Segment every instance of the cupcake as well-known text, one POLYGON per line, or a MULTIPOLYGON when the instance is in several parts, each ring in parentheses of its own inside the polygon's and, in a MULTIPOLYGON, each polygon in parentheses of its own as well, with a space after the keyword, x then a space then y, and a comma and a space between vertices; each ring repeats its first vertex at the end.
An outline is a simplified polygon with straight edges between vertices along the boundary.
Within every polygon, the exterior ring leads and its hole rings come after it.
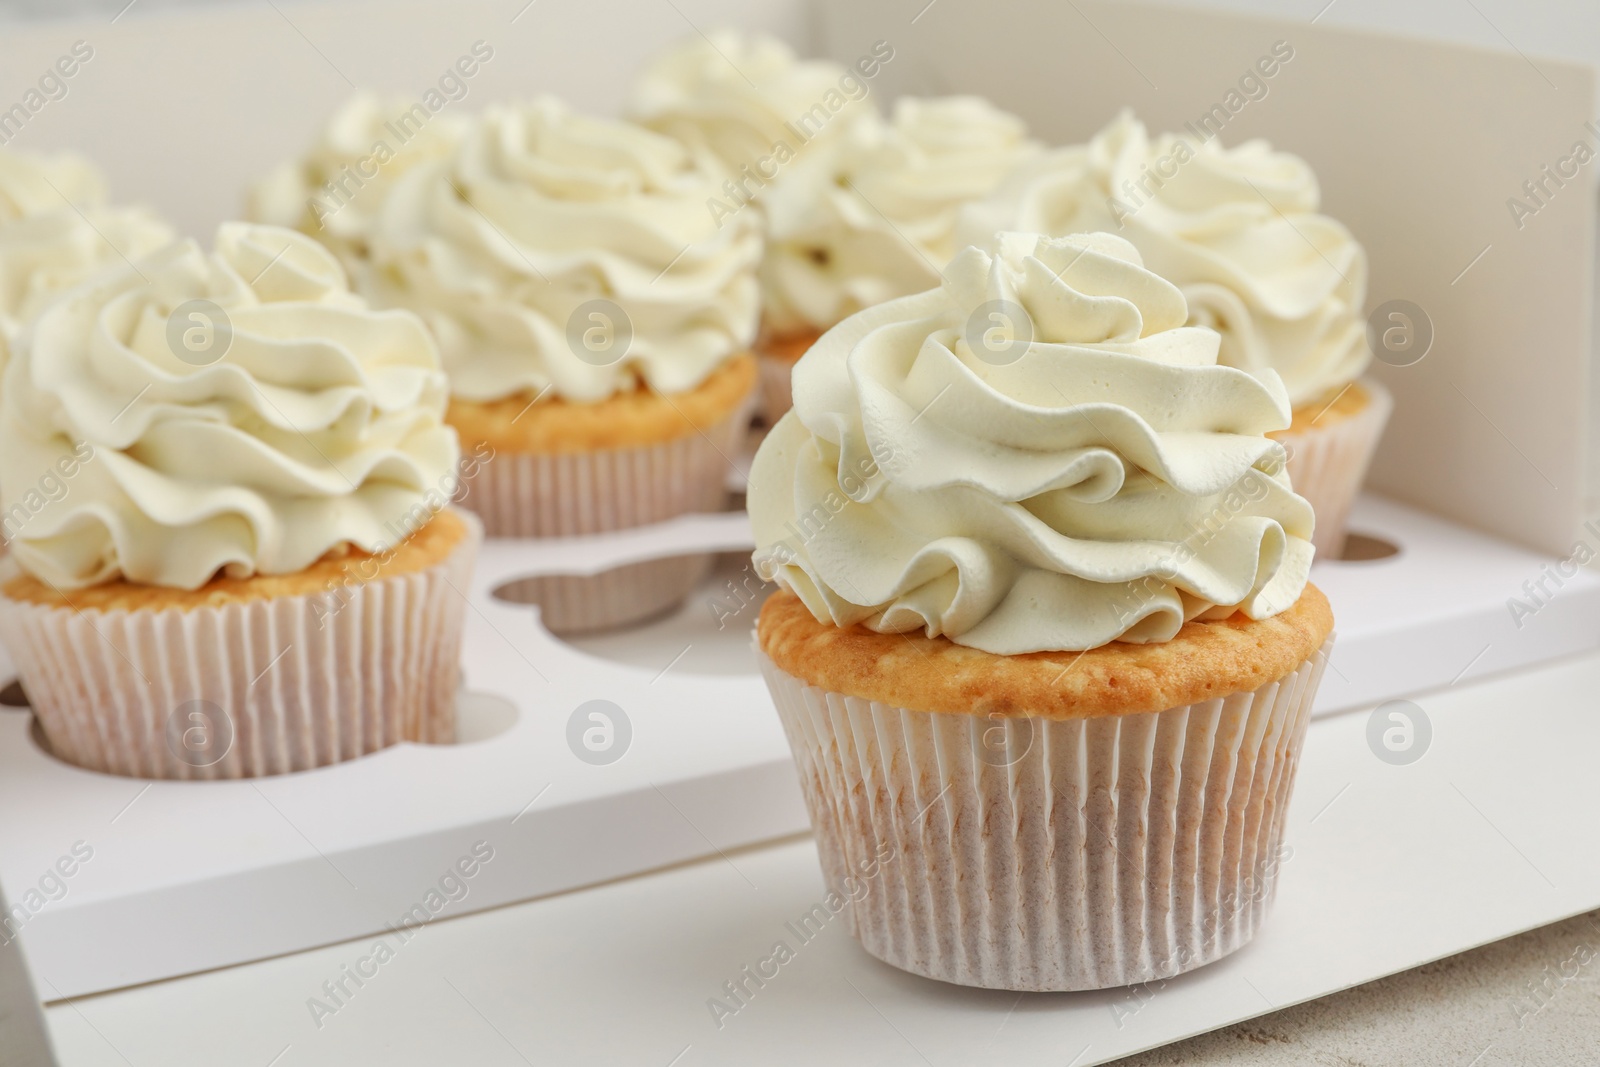
POLYGON ((398 178, 417 164, 445 157, 458 143, 467 125, 458 115, 431 112, 416 100, 364 91, 353 95, 332 117, 303 157, 283 162, 249 189, 245 215, 253 221, 295 229, 312 236, 333 251, 353 279, 367 270, 369 231, 389 190, 398 178))
POLYGON ((287 230, 233 223, 220 227, 211 255, 188 240, 88 282, 53 302, 24 333, 6 373, 0 408, 0 511, 14 550, 0 566, 0 634, 18 668, 47 743, 58 757, 91 770, 155 778, 220 778, 279 774, 349 759, 401 741, 452 741, 465 587, 480 532, 475 520, 444 508, 458 486, 456 437, 443 422, 447 391, 436 348, 420 320, 402 312, 374 312, 349 292, 337 260, 313 240, 287 230))
POLYGON ((768 247, 761 271, 765 304, 762 349, 767 412, 774 421, 790 404, 790 374, 795 362, 824 331, 862 308, 938 286, 942 269, 956 252, 955 231, 960 207, 990 194, 1007 173, 1042 151, 1020 119, 974 96, 941 98, 901 98, 887 123, 874 115, 846 129, 837 146, 796 162, 793 179, 774 186, 764 197, 769 221, 768 247))
POLYGON ((1167 134, 1152 140, 1139 122, 1126 111, 1087 145, 1056 151, 1011 175, 991 200, 970 210, 960 227, 963 238, 978 241, 1003 228, 1057 234, 1099 229, 1116 232, 1137 246, 1148 268, 1179 285, 1188 299, 1191 324, 1210 326, 1222 335, 1220 362, 1253 372, 1271 368, 1281 377, 1293 406, 1293 424, 1275 435, 1289 450, 1289 469, 1297 490, 1314 505, 1318 518, 1315 545, 1325 557, 1342 553, 1348 513, 1359 491, 1393 405, 1389 392, 1364 374, 1371 360, 1363 319, 1367 280, 1366 253, 1345 226, 1320 212, 1320 191, 1308 163, 1257 139, 1227 150, 1214 138, 1167 134))
POLYGON ((51 299, 110 266, 126 265, 170 243, 176 236, 171 228, 147 210, 109 206, 103 177, 88 163, 74 156, 44 157, 0 151, 0 375, 4 369, 10 345, 51 299))
MULTIPOLYGON (((720 185, 714 169, 679 142, 635 125, 575 114, 559 101, 547 98, 489 110, 450 158, 415 168, 394 185, 375 232, 368 291, 376 304, 414 309, 438 339, 452 394, 448 417, 468 452, 493 456, 470 481, 465 501, 494 537, 571 537, 636 527, 726 506, 728 471, 746 423, 757 372, 749 351, 760 308, 755 271, 762 247, 759 227, 749 212, 717 222, 706 207, 720 185)), ((540 603, 544 625, 556 632, 605 629, 656 614, 680 602, 712 565, 709 557, 645 562, 592 579, 564 576, 534 580, 515 595, 540 603)))
POLYGON ((795 368, 795 407, 764 441, 751 473, 750 506, 758 569, 781 587, 764 605, 757 629, 759 659, 793 750, 829 887, 856 902, 847 912, 852 931, 870 954, 916 974, 965 985, 1022 990, 1088 990, 1169 977, 1224 956, 1252 938, 1273 897, 1292 782, 1333 625, 1326 599, 1309 583, 1313 510, 1289 485, 1283 446, 1267 435, 1290 424, 1290 403, 1279 377, 1218 365, 1218 333, 1190 325, 1182 291, 1145 268, 1132 245, 1107 233, 1053 239, 1013 233, 955 256, 940 288, 866 309, 826 333, 795 368))

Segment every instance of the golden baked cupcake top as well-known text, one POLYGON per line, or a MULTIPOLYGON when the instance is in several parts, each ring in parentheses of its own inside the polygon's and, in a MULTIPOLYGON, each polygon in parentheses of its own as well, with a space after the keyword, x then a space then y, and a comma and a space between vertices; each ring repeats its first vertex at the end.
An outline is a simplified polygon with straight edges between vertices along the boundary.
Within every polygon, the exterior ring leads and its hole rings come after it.
POLYGON ((1185 324, 1188 309, 1178 288, 1143 267, 1134 247, 1109 233, 1054 238, 1001 233, 989 249, 967 248, 950 264, 943 287, 862 311, 823 336, 794 368, 795 407, 767 437, 752 466, 749 500, 758 568, 797 595, 817 620, 890 634, 919 632, 999 655, 1173 640, 1188 621, 1271 617, 1293 606, 1304 588, 1313 553, 1311 507, 1289 487, 1283 446, 1266 435, 1290 425, 1289 401, 1278 377, 1217 365, 1218 334, 1185 324))
POLYGON ((70 591, 52 585, 26 573, 8 575, 0 586, 0 593, 9 600, 36 605, 99 612, 154 610, 191 611, 286 598, 331 593, 334 603, 315 610, 319 620, 337 612, 351 587, 367 582, 397 578, 425 571, 447 557, 472 534, 467 522, 454 510, 440 510, 397 544, 372 552, 353 547, 334 550, 304 570, 286 574, 234 578, 222 573, 197 589, 180 589, 116 580, 70 591))
POLYGON ((434 344, 419 319, 403 312, 374 312, 348 290, 341 268, 329 251, 301 233, 231 222, 219 228, 211 255, 187 240, 70 291, 34 321, 10 364, 0 396, 0 520, 18 563, 48 586, 69 590, 115 581, 193 590, 221 575, 232 579, 297 573, 349 545, 367 552, 385 551, 425 524, 456 492, 456 434, 442 422, 448 392, 434 344))
POLYGON ((446 420, 457 430, 465 448, 483 443, 494 451, 544 455, 565 455, 648 447, 709 431, 739 409, 754 387, 757 373, 755 357, 744 353, 725 362, 695 389, 668 396, 640 387, 594 403, 573 403, 557 398, 533 404, 521 397, 483 403, 452 398, 446 420))
POLYGON ((878 633, 859 625, 841 627, 818 621, 795 594, 782 590, 766 600, 757 623, 761 650, 783 671, 824 690, 934 713, 1073 719, 1096 716, 1150 713, 1259 689, 1296 671, 1321 648, 1333 630, 1332 610, 1321 591, 1309 583, 1290 609, 1261 621, 1236 614, 1224 620, 1186 623, 1164 643, 1133 644, 1118 641, 1080 652, 1054 650, 1001 656, 958 644, 944 637, 878 633))

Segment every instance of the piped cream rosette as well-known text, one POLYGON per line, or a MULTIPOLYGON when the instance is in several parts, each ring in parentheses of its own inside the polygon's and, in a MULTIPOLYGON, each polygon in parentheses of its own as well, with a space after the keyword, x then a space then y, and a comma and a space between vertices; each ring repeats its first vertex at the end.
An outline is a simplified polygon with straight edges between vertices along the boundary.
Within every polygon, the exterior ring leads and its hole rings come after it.
POLYGON ((1284 448, 1265 435, 1289 424, 1288 400, 1277 377, 1218 365, 1216 332, 1186 325, 1185 301, 1176 287, 1146 269, 1128 243, 1103 233, 1051 240, 1006 233, 993 253, 970 247, 949 266, 943 287, 863 311, 826 335, 795 370, 796 410, 776 427, 752 468, 750 499, 759 561, 822 619, 889 632, 922 631, 1001 655, 1048 649, 1088 649, 1113 641, 1162 642, 1192 619, 1271 615, 1295 601, 1310 569, 1312 514, 1284 474, 1284 448), (843 478, 871 471, 852 493, 843 478))
POLYGON ((943 268, 957 251, 956 230, 962 207, 992 192, 1006 174, 1043 150, 1021 119, 975 96, 899 99, 888 122, 871 112, 858 118, 823 146, 810 146, 761 197, 769 219, 768 248, 762 265, 764 360, 774 381, 767 388, 766 419, 774 423, 789 406, 791 395, 785 380, 799 357, 815 338, 855 311, 938 286, 943 268))
MULTIPOLYGON (((724 29, 693 36, 658 56, 642 72, 632 91, 629 112, 638 123, 715 157, 724 173, 735 178, 755 171, 756 179, 745 179, 746 190, 757 193, 768 181, 784 179, 781 169, 775 176, 764 171, 784 167, 795 154, 812 154, 832 141, 856 118, 870 111, 867 82, 834 61, 799 58, 787 44, 769 35, 724 29)), ((893 50, 881 42, 875 54, 893 56, 893 50)))
POLYGON ((73 155, 49 157, 0 150, 0 381, 12 346, 28 324, 53 298, 102 271, 148 255, 175 239, 172 229, 148 210, 110 206, 103 176, 87 162, 73 155))
POLYGON ((1086 145, 1057 150, 1017 169, 987 200, 968 208, 958 229, 967 240, 982 240, 997 229, 1013 228, 1056 235, 1095 228, 1115 232, 1137 246, 1147 267, 1179 286, 1188 301, 1190 324, 1210 326, 1221 334, 1219 363, 1252 371, 1273 370, 1283 381, 1296 417, 1289 469, 1298 491, 1312 503, 1318 515, 1317 549, 1336 556, 1343 544, 1345 518, 1361 486, 1393 405, 1381 385, 1363 377, 1372 359, 1363 318, 1369 272, 1365 250, 1346 226, 1321 212, 1320 187, 1308 162, 1257 139, 1226 149, 1217 141, 1170 133, 1154 137, 1126 111, 1086 145))
POLYGON ((334 113, 302 156, 278 164, 251 187, 246 204, 247 216, 256 222, 293 228, 314 237, 335 253, 352 277, 361 277, 369 269, 371 232, 390 190, 399 178, 415 166, 447 156, 464 136, 468 123, 450 112, 434 113, 412 98, 357 92, 334 113))

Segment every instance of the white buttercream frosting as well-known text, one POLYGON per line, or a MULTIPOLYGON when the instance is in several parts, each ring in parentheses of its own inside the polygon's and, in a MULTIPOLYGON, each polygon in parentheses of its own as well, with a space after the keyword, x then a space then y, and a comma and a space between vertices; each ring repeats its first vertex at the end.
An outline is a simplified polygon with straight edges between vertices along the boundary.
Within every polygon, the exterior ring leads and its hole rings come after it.
POLYGON ((175 232, 147 209, 114 207, 106 203, 106 181, 92 165, 75 156, 44 157, 0 151, 0 376, 4 371, 10 348, 27 324, 56 296, 105 269, 143 257, 175 240, 175 232))
POLYGON ((1085 649, 1113 641, 1152 642, 1171 639, 1185 620, 1277 614, 1298 599, 1311 563, 1312 510, 1288 484, 1283 447, 1264 435, 1289 424, 1289 400, 1273 371, 1254 374, 1217 364, 1217 333, 1189 325, 1182 292, 1145 268, 1132 245, 1107 233, 1052 239, 1002 233, 992 251, 968 247, 948 266, 941 288, 863 310, 824 335, 794 369, 795 406, 765 441, 752 468, 749 501, 759 568, 799 595, 819 620, 889 632, 922 631, 997 654, 1085 649))
POLYGON ((0 225, 0 373, 5 365, 7 352, 29 322, 43 310, 51 300, 103 270, 133 262, 175 241, 176 232, 146 209, 91 206, 80 209, 64 206, 0 225))
POLYGON ((420 163, 445 157, 458 144, 468 125, 457 115, 430 112, 422 103, 399 96, 385 97, 366 90, 353 95, 331 118, 302 157, 281 163, 250 188, 246 213, 253 221, 296 229, 313 236, 333 250, 353 277, 365 268, 370 230, 390 189, 401 175, 420 163))
POLYGON ((416 168, 397 183, 386 203, 375 238, 369 293, 376 303, 407 307, 423 315, 439 340, 454 395, 483 402, 524 394, 592 403, 643 383, 659 393, 693 389, 729 358, 749 348, 757 325, 759 298, 755 273, 761 252, 760 226, 750 211, 719 222, 706 207, 721 183, 715 172, 681 143, 633 124, 575 114, 559 101, 545 97, 521 105, 491 108, 451 158, 416 168), (593 328, 631 331, 631 342, 602 359, 580 358, 569 332, 583 304, 610 300, 627 319, 593 328))
POLYGON ((0 510, 16 557, 28 571, 63 589, 116 580, 195 589, 220 572, 234 577, 295 573, 348 544, 376 552, 392 546, 451 491, 458 451, 454 433, 441 422, 448 393, 435 346, 421 322, 407 313, 372 311, 347 289, 341 267, 327 250, 306 236, 279 228, 232 223, 220 227, 211 255, 192 241, 178 242, 126 269, 102 275, 55 301, 26 332, 6 375, 0 414, 0 510), (179 309, 192 300, 210 300, 224 316, 202 309, 198 319, 179 309))
POLYGON ((804 156, 794 164, 795 176, 764 192, 762 202, 770 217, 769 248, 763 270, 769 328, 781 332, 805 328, 824 330, 857 310, 939 285, 940 272, 956 251, 955 232, 961 206, 990 194, 1008 173, 1042 150, 1020 119, 974 96, 900 99, 888 123, 875 117, 852 124, 829 150, 804 156))
POLYGON ((867 82, 833 61, 800 59, 788 45, 767 35, 725 29, 694 37, 664 52, 645 68, 633 90, 629 113, 640 123, 714 155, 731 174, 771 156, 779 143, 797 151, 817 139, 830 140, 854 118, 869 111, 867 82))
POLYGON ((1370 361, 1363 317, 1368 272, 1365 251, 1345 226, 1320 212, 1320 190, 1307 162, 1256 139, 1226 150, 1215 137, 1201 143, 1194 136, 1167 134, 1151 140, 1142 124, 1125 111, 1087 145, 1056 151, 1011 175, 989 201, 969 210, 960 227, 961 238, 979 242, 1001 228, 1060 234, 1092 230, 1112 230, 1136 245, 1149 268, 1180 286, 1188 299, 1191 323, 1214 327, 1222 334, 1221 361, 1228 366, 1278 371, 1296 407, 1318 402, 1360 376, 1370 361))

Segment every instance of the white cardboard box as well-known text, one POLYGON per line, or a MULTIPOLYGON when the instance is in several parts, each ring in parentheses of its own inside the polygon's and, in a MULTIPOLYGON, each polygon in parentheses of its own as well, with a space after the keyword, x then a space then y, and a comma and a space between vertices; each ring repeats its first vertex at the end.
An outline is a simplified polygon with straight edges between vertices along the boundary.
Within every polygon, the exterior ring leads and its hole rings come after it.
MULTIPOLYGON (((498 601, 492 590, 530 573, 587 572, 696 547, 748 551, 750 533, 741 512, 585 541, 487 544, 473 584, 465 647, 467 743, 445 746, 403 744, 356 761, 295 775, 249 781, 149 783, 80 771, 47 755, 23 712, 0 713, 0 878, 16 900, 79 840, 95 851, 61 900, 47 904, 21 928, 30 956, 55 996, 76 996, 381 932, 416 903, 415 894, 482 839, 499 857, 455 914, 577 887, 804 830, 808 826, 786 742, 748 645, 756 604, 733 596, 727 583, 748 590, 737 567, 707 586, 676 615, 641 629, 568 644, 538 627, 533 610, 498 601), (584 762, 570 742, 571 721, 602 700, 622 757, 603 767, 584 762)), ((1402 549, 1387 560, 1318 564, 1313 575, 1334 603, 1340 634, 1315 710, 1323 715, 1593 649, 1600 641, 1600 578, 1583 572, 1518 629, 1501 596, 1546 565, 1542 557, 1371 497, 1356 512, 1356 527, 1402 549)))
MULTIPOLYGON (((808 1067, 817 1063, 895 1067, 1085 1067, 1306 1000, 1600 906, 1600 854, 1591 832, 1600 779, 1589 771, 1600 735, 1590 696, 1600 684, 1600 653, 1417 698, 1437 728, 1425 757, 1405 767, 1383 763, 1367 748, 1367 714, 1324 716, 1311 723, 1272 920, 1253 943, 1227 959, 1164 984, 1087 993, 1022 994, 955 987, 899 971, 863 953, 838 918, 803 945, 788 928, 826 893, 811 840, 789 840, 586 890, 436 923, 411 940, 319 1028, 308 1001, 374 949, 368 938, 229 970, 140 987, 51 1010, 51 1027, 68 1067, 213 1067, 218 1063, 346 1067, 382 1052, 384 1067, 493 1063, 607 1063, 689 1067, 808 1067), (707 1002, 784 938, 797 956, 719 1028, 707 1002)), ((1439 1063, 1526 1064, 1542 1004, 1559 1012, 1562 998, 1535 978, 1503 999, 1475 998, 1485 1015, 1471 1033, 1443 1030, 1420 1013, 1409 1021, 1425 1034, 1439 1063)), ((1273 1050, 1244 1046, 1269 1062, 1273 1050)))
MULTIPOLYGON (((1291 33, 1298 60, 1226 138, 1264 133, 1313 161, 1329 204, 1372 250, 1374 300, 1401 295, 1424 306, 1437 329, 1434 352, 1414 368, 1379 368, 1400 406, 1374 480, 1395 499, 1365 501, 1356 524, 1401 545, 1393 559, 1318 566, 1340 617, 1341 640, 1320 708, 1351 707, 1600 646, 1600 582, 1581 574, 1518 627, 1506 603, 1569 551, 1581 509, 1594 199, 1592 170, 1514 236, 1494 228, 1522 177, 1569 142, 1594 96, 1588 69, 1541 60, 1537 108, 1522 58, 1379 36, 1121 5, 1006 0, 980 8, 947 2, 915 12, 890 0, 825 0, 816 39, 847 60, 873 39, 894 40, 900 58, 874 92, 983 90, 1054 138, 1087 136, 1125 102, 1159 125, 1209 105, 1271 41, 1291 33)), ((490 594, 504 580, 540 569, 596 567, 693 547, 746 548, 741 520, 722 515, 576 545, 490 546, 475 587, 468 683, 468 723, 480 740, 444 749, 405 745, 344 766, 259 782, 146 784, 67 769, 36 748, 23 713, 0 713, 0 878, 15 901, 79 840, 95 849, 63 899, 42 906, 22 931, 48 995, 73 995, 304 948, 380 929, 477 840, 495 841, 505 856, 474 890, 473 908, 549 893, 791 832, 805 825, 781 732, 739 641, 709 626, 710 608, 691 603, 676 624, 573 648, 544 634, 529 611, 500 604, 490 594), (580 762, 565 743, 570 715, 594 698, 625 708, 634 732, 626 757, 602 768, 580 762)), ((0 44, 0 99, 12 99, 74 39, 93 40, 97 54, 65 98, 35 116, 16 148, 76 147, 103 161, 123 195, 148 199, 201 237, 239 202, 245 180, 298 148, 356 82, 416 93, 477 38, 498 50, 465 104, 552 88, 598 110, 613 110, 639 60, 666 40, 730 21, 805 36, 810 10, 798 3, 643 5, 622 0, 529 6, 474 2, 247 9, 10 30, 0 44)))

